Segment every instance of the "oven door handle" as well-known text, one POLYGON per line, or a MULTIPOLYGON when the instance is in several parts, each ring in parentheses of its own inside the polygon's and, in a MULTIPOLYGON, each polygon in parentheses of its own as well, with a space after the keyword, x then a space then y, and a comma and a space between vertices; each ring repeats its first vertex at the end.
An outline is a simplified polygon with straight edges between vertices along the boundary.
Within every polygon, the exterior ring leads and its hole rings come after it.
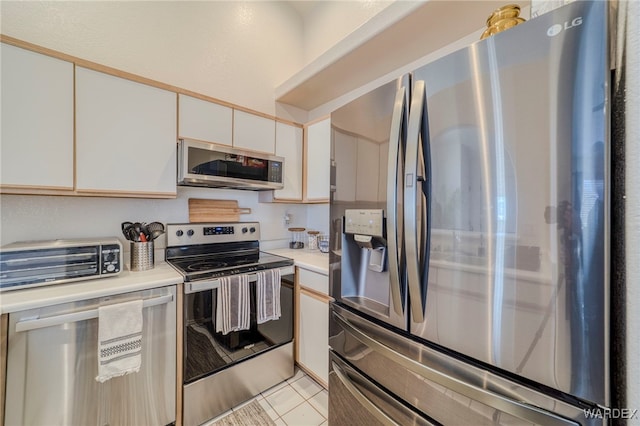
MULTIPOLYGON (((189 294, 197 292, 209 290, 213 290, 219 288, 221 279, 217 279, 209 280, 189 282, 185 282, 185 294, 189 294)), ((281 276, 286 275, 294 274, 294 266, 286 266, 288 267, 279 268, 281 276)), ((253 274, 248 274, 249 282, 253 282, 257 281, 257 273, 251 273, 253 274)))

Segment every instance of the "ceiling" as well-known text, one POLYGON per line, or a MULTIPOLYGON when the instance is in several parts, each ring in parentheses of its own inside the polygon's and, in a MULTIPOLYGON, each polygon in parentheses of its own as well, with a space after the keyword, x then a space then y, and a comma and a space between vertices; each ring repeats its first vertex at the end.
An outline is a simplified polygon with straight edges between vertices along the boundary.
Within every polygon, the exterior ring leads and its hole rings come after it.
POLYGON ((300 16, 304 21, 308 15, 311 11, 320 1, 314 0, 292 0, 290 1, 286 1, 300 16))

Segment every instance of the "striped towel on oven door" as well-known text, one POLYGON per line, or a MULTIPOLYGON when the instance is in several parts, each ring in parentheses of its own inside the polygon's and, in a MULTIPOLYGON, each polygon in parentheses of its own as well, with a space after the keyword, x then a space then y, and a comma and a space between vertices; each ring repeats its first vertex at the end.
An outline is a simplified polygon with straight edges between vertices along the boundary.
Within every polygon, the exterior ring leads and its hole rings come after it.
POLYGON ((220 285, 217 291, 218 295, 215 315, 216 319, 216 332, 220 332, 224 334, 234 331, 246 330, 250 328, 250 298, 249 277, 245 274, 220 278, 220 285))
POLYGON ((279 319, 281 315, 280 290, 281 282, 280 269, 272 269, 264 271, 257 272, 256 294, 257 318, 257 323, 261 324, 267 321, 279 319))
POLYGON ((143 317, 142 313, 143 305, 142 299, 133 301, 103 306, 98 307, 98 372, 97 381, 104 382, 114 377, 121 376, 139 371, 141 364, 143 317))

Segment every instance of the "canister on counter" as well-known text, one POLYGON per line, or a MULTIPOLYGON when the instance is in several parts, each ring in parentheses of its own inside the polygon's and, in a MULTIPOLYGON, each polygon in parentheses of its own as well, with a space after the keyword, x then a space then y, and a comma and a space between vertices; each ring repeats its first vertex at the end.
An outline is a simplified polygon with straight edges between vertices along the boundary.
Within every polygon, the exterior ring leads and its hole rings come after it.
POLYGON ((294 249, 300 249, 304 248, 304 240, 305 236, 304 234, 305 228, 297 227, 288 228, 288 231, 291 232, 291 238, 289 248, 294 249))
POLYGON ((307 231, 308 238, 308 244, 307 248, 311 250, 314 250, 318 248, 317 239, 319 232, 320 231, 316 231, 310 230, 311 231, 307 231))

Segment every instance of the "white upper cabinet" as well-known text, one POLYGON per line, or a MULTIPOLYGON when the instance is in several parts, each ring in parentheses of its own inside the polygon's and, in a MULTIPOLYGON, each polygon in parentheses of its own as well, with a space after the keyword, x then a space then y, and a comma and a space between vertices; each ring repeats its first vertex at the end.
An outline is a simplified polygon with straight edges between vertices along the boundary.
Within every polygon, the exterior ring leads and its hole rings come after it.
POLYGON ((179 111, 178 136, 181 138, 188 138, 193 139, 231 146, 232 144, 233 112, 233 108, 185 95, 179 94, 179 111))
POLYGON ((381 170, 388 166, 380 167, 380 148, 379 144, 363 138, 357 137, 357 161, 356 192, 356 200, 361 201, 369 201, 374 202, 378 201, 378 179, 372 178, 371 170, 375 170, 376 174, 381 170))
POLYGON ((0 185, 52 189, 72 190, 74 181, 73 154, 73 64, 71 63, 2 43, 0 43, 2 100, 1 105, 0 185))
POLYGON ((236 148, 275 154, 275 120, 237 110, 234 110, 233 123, 233 146, 236 148))
POLYGON ((302 192, 303 135, 303 131, 301 127, 294 126, 279 122, 276 122, 276 141, 275 154, 284 158, 284 189, 274 191, 274 199, 302 201, 302 192))
POLYGON ((329 201, 330 175, 331 135, 331 126, 330 119, 328 118, 319 122, 312 124, 307 127, 307 146, 306 169, 306 201, 329 201))
POLYGON ((176 196, 176 94, 165 90, 88 69, 76 67, 76 189, 80 192, 102 192, 137 194, 148 196, 176 196))
POLYGON ((336 166, 336 191, 333 198, 337 201, 356 201, 356 187, 357 141, 355 137, 341 132, 338 130, 334 130, 334 159, 336 166))

